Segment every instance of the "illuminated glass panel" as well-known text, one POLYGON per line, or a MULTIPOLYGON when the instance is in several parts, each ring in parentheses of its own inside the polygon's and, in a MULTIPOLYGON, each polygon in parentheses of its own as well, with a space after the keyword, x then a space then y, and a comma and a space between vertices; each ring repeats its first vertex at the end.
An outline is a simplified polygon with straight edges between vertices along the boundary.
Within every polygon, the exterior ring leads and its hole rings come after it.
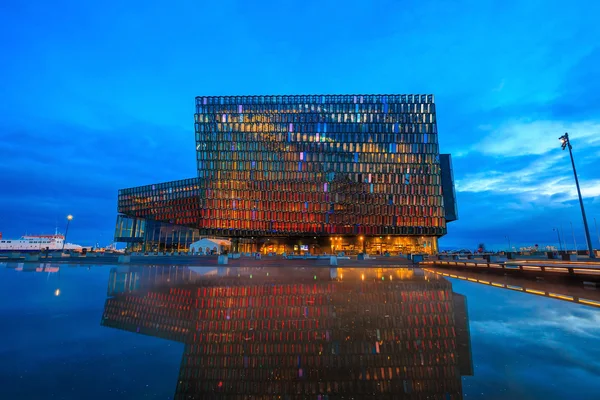
POLYGON ((315 235, 348 234, 384 235, 391 234, 441 236, 446 230, 442 197, 438 143, 434 100, 432 95, 306 95, 290 96, 197 97, 195 119, 198 177, 202 215, 198 225, 202 233, 224 235, 232 231, 234 235, 315 235))
MULTIPOLYGON (((269 96, 197 97, 194 117, 197 166, 197 177, 183 180, 120 190, 118 211, 126 216, 197 228, 199 235, 239 237, 273 236, 386 235, 437 237, 446 234, 446 227, 434 99, 432 95, 287 95, 269 96)), ((117 228, 119 235, 129 228, 121 223, 117 228)))

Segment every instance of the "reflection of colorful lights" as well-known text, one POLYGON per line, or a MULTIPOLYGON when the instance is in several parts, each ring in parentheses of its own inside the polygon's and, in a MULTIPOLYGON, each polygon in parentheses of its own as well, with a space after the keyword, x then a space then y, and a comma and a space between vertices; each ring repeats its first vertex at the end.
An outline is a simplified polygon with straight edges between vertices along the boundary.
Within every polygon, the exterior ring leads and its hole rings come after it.
POLYGON ((477 283, 500 288, 523 292, 535 295, 557 299, 570 302, 583 304, 600 308, 600 302, 592 300, 580 298, 548 292, 546 292, 539 290, 530 289, 523 287, 511 285, 492 282, 478 279, 470 278, 463 276, 444 273, 425 268, 423 268, 424 271, 453 278, 466 280, 477 283))

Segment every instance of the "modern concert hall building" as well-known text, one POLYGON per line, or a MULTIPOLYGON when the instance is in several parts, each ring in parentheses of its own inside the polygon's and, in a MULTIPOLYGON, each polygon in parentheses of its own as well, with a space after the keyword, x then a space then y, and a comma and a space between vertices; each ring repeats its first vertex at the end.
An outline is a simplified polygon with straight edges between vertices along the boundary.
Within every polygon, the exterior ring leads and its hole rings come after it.
POLYGON ((446 223, 458 219, 450 154, 439 154, 435 104, 433 95, 279 95, 275 96, 240 96, 196 97, 195 134, 197 174, 192 178, 119 190, 115 242, 126 242, 131 250, 186 250, 190 244, 202 237, 231 238, 234 251, 303 252, 437 252, 437 239, 446 234, 446 223))

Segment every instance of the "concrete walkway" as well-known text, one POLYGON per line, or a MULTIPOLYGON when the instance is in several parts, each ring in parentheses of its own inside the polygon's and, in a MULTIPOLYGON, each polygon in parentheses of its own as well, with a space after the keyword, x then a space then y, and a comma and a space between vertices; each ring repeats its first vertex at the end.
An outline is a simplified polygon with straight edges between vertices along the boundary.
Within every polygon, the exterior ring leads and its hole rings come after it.
POLYGON ((433 267, 440 268, 448 268, 458 270, 467 270, 475 272, 490 272, 501 273, 524 274, 538 276, 558 277, 561 276, 597 282, 600 281, 600 264, 596 263, 587 263, 563 261, 552 262, 552 260, 538 262, 529 260, 524 261, 512 260, 505 262, 491 262, 468 259, 466 260, 455 260, 451 261, 439 260, 426 261, 419 264, 423 268, 433 267))
MULTIPOLYGON (((243 256, 237 259, 229 258, 226 266, 236 267, 330 267, 330 259, 285 259, 280 256, 263 256, 260 260, 252 257, 243 256)), ((205 256, 189 255, 169 255, 165 256, 149 255, 131 255, 127 265, 170 265, 203 266, 218 266, 218 255, 205 256)), ((39 258, 39 260, 26 260, 22 257, 17 259, 8 259, 0 260, 11 264, 18 263, 76 264, 87 265, 119 265, 118 255, 104 255, 97 257, 65 257, 39 258)), ((412 261, 400 256, 386 257, 381 256, 374 259, 358 260, 355 256, 348 259, 338 258, 338 267, 355 267, 404 266, 413 266, 412 261)))

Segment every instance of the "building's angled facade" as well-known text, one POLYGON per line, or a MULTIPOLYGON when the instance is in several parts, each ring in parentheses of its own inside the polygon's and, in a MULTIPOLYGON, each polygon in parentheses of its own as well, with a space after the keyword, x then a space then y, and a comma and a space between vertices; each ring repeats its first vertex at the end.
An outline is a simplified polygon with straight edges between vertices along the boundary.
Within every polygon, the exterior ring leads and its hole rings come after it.
POLYGON ((147 249, 185 247, 198 236, 216 236, 255 241, 253 250, 276 251, 339 251, 366 248, 371 251, 437 251, 437 239, 446 233, 446 221, 457 219, 451 171, 442 172, 442 165, 451 168, 449 156, 440 161, 434 100, 432 95, 307 95, 303 96, 249 96, 197 97, 195 119, 198 177, 185 180, 120 190, 116 240, 142 244, 147 249))

